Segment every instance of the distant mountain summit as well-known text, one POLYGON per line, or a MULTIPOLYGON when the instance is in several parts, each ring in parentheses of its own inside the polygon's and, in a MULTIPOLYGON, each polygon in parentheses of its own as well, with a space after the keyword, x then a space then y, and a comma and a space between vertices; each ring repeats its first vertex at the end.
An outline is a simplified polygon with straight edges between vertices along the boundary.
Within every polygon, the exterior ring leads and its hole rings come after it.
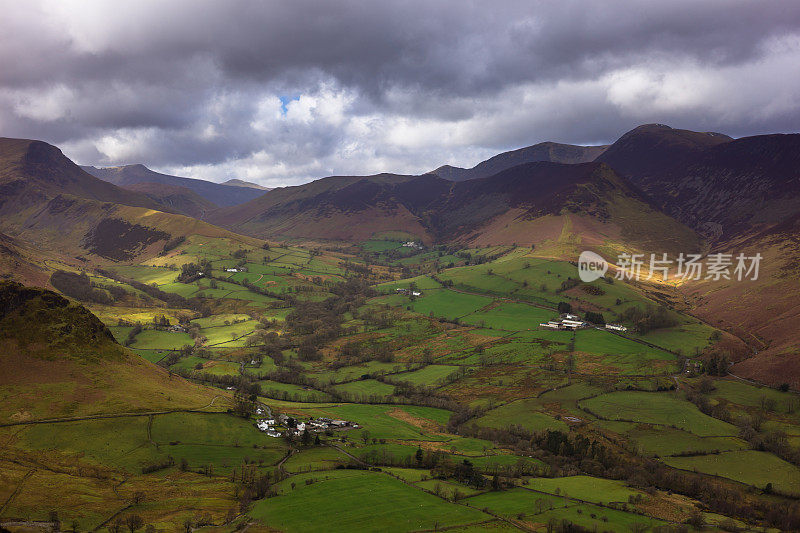
POLYGON ((221 183, 224 185, 243 187, 255 189, 263 191, 268 191, 272 188, 268 188, 255 183, 250 182, 238 179, 231 179, 221 183))
POLYGON ((95 178, 87 173, 65 156, 57 147, 41 141, 24 139, 0 138, 0 211, 7 208, 16 213, 26 206, 37 204, 43 200, 62 195, 69 195, 102 202, 108 202, 157 209, 161 208, 156 202, 139 193, 124 190, 95 178))
POLYGON ((638 187, 666 212, 703 233, 713 240, 727 239, 754 229, 778 223, 800 212, 800 134, 781 134, 746 137, 735 140, 725 134, 674 129, 664 125, 652 124, 638 127, 625 134, 602 154, 597 160, 607 163, 638 187))
POLYGON ((81 167, 86 171, 100 179, 124 187, 142 183, 154 183, 190 189, 203 198, 219 206, 233 206, 249 201, 261 195, 264 191, 256 188, 227 184, 220 184, 199 179, 174 176, 160 173, 153 171, 141 164, 101 168, 90 166, 81 167))
POLYGON ((581 146, 548 142, 544 142, 535 145, 499 154, 469 169, 445 165, 430 172, 450 181, 463 181, 491 176, 509 168, 522 164, 534 162, 547 162, 575 164, 589 162, 595 160, 608 146, 581 146))

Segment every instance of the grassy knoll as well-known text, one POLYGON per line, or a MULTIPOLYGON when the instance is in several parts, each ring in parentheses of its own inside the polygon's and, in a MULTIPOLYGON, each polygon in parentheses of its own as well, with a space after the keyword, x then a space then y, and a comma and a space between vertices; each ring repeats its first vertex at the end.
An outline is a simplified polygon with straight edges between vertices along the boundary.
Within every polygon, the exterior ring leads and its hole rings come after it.
POLYGON ((674 427, 688 431, 702 437, 709 436, 732 436, 738 433, 737 428, 730 424, 701 413, 696 406, 672 393, 655 393, 636 391, 625 391, 606 394, 579 402, 581 407, 602 418, 656 424, 674 427))
POLYGON ((514 425, 518 425, 530 431, 540 431, 548 429, 566 431, 567 424, 548 415, 541 411, 541 403, 536 400, 518 400, 489 411, 483 416, 474 421, 477 425, 502 429, 514 425))
POLYGON ((282 485, 296 484, 293 489, 285 489, 287 494, 257 502, 250 515, 284 531, 322 532, 331 530, 333 520, 338 530, 381 531, 404 531, 442 527, 478 522, 491 518, 479 511, 450 503, 404 483, 385 474, 359 471, 339 471, 342 472, 307 475, 306 479, 314 479, 311 484, 287 480, 282 485))
POLYGON ((768 483, 772 483, 774 489, 782 492, 796 495, 800 494, 800 468, 793 465, 769 453, 752 450, 742 450, 717 454, 686 457, 670 457, 663 461, 673 467, 721 476, 763 489, 768 483))

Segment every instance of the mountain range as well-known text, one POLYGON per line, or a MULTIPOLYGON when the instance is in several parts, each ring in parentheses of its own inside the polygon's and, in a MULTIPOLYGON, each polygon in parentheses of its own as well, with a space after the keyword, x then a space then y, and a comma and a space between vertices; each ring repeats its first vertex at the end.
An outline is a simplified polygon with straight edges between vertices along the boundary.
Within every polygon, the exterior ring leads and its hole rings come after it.
POLYGON ((459 181, 487 177, 507 169, 521 164, 541 161, 546 162, 575 164, 593 161, 606 150, 607 145, 595 146, 581 146, 548 142, 544 142, 535 145, 499 154, 469 169, 445 165, 430 172, 446 180, 459 181))
POLYGON ((592 249, 610 258, 622 251, 761 253, 764 258, 760 279, 749 284, 730 280, 700 280, 677 287, 689 312, 748 341, 754 354, 733 369, 768 382, 785 373, 800 374, 800 365, 793 356, 795 327, 800 314, 797 307, 800 243, 800 135, 763 135, 734 139, 721 133, 681 130, 653 123, 633 129, 608 146, 585 147, 547 143, 503 153, 468 169, 445 166, 423 175, 330 176, 297 186, 264 190, 239 182, 220 184, 156 173, 141 165, 109 168, 78 167, 55 147, 40 141, 3 138, 0 146, 0 262, 29 281, 42 281, 36 258, 101 263, 157 255, 167 241, 196 234, 227 237, 257 246, 264 239, 360 243, 381 232, 398 232, 426 243, 456 243, 463 247, 498 245, 534 246, 540 254, 572 261, 580 249, 592 249))
MULTIPOLYGON (((83 170, 104 181, 126 188, 146 183, 151 193, 165 195, 175 194, 177 187, 191 191, 216 206, 231 206, 246 202, 259 196, 269 189, 241 180, 230 180, 221 184, 199 179, 174 176, 153 171, 141 164, 113 167, 99 168, 92 166, 83 166, 83 170), (156 185, 161 185, 170 187, 161 189, 156 185)), ((187 198, 183 202, 190 202, 193 195, 184 192, 187 198)))

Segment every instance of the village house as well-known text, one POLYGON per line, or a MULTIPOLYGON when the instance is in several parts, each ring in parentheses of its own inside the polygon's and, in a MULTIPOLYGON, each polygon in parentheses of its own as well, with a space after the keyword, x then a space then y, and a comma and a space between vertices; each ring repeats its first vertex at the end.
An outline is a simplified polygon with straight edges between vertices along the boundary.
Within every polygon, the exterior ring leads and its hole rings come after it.
POLYGON ((418 291, 413 290, 404 288, 397 288, 396 291, 399 294, 403 294, 409 296, 413 296, 417 297, 422 295, 422 293, 418 291))

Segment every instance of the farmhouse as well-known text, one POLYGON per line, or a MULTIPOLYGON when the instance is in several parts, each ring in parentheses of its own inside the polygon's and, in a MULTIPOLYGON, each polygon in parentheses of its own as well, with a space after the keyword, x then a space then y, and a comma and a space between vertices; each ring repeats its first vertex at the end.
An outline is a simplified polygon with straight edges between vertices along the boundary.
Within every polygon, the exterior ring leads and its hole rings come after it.
POLYGON ((418 297, 422 295, 422 293, 418 291, 410 289, 402 288, 397 288, 396 291, 399 294, 410 296, 418 297))
POLYGON ((623 332, 627 331, 627 327, 621 325, 615 324, 606 324, 606 329, 623 332))
POLYGON ((418 243, 414 241, 409 241, 402 244, 403 247, 408 247, 418 249, 422 249, 423 247, 421 243, 418 243))
POLYGON ((551 320, 545 323, 540 323, 539 326, 544 328, 564 330, 572 330, 584 327, 588 327, 588 324, 580 319, 577 315, 569 314, 562 314, 560 320, 551 320))

